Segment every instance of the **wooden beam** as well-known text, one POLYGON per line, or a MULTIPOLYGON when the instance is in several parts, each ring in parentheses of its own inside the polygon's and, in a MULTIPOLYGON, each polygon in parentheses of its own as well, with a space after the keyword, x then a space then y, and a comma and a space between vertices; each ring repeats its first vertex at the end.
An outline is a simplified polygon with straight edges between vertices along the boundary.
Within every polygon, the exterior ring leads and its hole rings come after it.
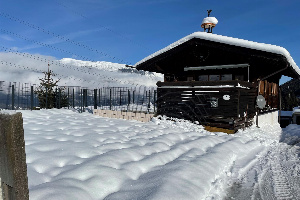
MULTIPOLYGON (((206 66, 190 67, 186 67, 185 66, 184 71, 190 71, 201 70, 218 69, 224 69, 239 68, 248 67, 248 70, 250 65, 248 64, 232 64, 228 65, 220 65, 206 66)), ((248 71, 249 73, 249 70, 248 71)))

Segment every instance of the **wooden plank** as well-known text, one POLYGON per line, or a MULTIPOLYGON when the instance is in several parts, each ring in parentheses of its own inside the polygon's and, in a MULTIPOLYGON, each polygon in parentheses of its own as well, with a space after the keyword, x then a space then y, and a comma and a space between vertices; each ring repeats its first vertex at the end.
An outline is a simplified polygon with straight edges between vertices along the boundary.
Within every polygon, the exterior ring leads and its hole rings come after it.
POLYGON ((210 132, 223 132, 229 134, 233 134, 237 131, 234 130, 222 128, 217 127, 205 126, 204 125, 205 130, 206 130, 210 132))

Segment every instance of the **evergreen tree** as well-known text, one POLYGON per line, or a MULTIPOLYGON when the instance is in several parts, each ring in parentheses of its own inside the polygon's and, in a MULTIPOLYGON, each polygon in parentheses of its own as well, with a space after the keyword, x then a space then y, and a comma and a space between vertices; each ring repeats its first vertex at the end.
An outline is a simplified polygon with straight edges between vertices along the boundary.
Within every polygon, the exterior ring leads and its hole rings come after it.
POLYGON ((281 101, 282 106, 282 110, 293 110, 294 107, 300 106, 300 80, 298 79, 293 79, 281 85, 281 89, 282 103, 281 101))
POLYGON ((54 108, 62 108, 60 107, 68 106, 68 97, 60 90, 62 89, 57 89, 57 84, 60 80, 61 79, 55 80, 51 77, 55 75, 52 70, 49 70, 49 64, 48 66, 48 70, 47 72, 43 72, 44 74, 44 78, 38 79, 40 80, 40 84, 35 92, 38 96, 39 101, 39 105, 41 108, 45 108, 49 109, 54 108))

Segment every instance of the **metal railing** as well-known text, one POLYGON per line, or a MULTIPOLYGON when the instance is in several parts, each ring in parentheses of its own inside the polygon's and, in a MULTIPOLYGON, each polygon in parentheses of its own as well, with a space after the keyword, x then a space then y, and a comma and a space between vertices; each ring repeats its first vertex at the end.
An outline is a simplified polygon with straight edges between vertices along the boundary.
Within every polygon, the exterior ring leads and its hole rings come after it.
MULTIPOLYGON (((78 86, 59 86, 54 89, 55 97, 53 108, 78 108, 82 111, 87 107, 91 107, 101 109, 118 110, 136 112, 145 112, 152 113, 156 112, 156 101, 157 95, 156 88, 152 87, 146 87, 142 86, 138 87, 105 87, 92 89, 78 86)), ((36 109, 40 107, 40 100, 44 100, 44 105, 49 105, 50 97, 48 97, 47 92, 43 99, 39 98, 35 91, 36 91, 38 86, 35 84, 28 83, 10 82, 0 81, 0 109, 17 110, 36 109)))

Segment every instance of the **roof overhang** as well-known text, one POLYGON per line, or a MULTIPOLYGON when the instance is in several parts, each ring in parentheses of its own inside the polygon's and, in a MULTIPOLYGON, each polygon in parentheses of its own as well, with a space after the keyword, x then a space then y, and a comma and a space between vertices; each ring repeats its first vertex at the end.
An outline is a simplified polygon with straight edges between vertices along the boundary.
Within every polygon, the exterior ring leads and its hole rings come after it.
MULTIPOLYGON (((196 46, 203 46, 197 50, 206 49, 210 44, 214 48, 223 51, 234 51, 234 53, 239 54, 243 51, 244 55, 248 54, 245 56, 252 57, 248 59, 256 59, 257 64, 261 60, 260 57, 264 57, 263 61, 267 62, 271 69, 276 71, 287 66, 289 67, 283 71, 282 70, 282 74, 288 76, 295 78, 300 78, 300 71, 298 67, 292 58, 289 53, 285 48, 273 45, 249 41, 241 39, 228 37, 209 33, 201 32, 195 32, 150 55, 138 62, 134 66, 139 70, 143 70, 164 73, 164 67, 166 67, 166 63, 168 63, 173 60, 177 60, 170 64, 177 65, 179 60, 178 56, 187 51, 191 51, 196 46), (273 65, 278 67, 270 67, 273 65)), ((231 64, 229 63, 214 63, 211 65, 217 65, 221 66, 231 64)), ((192 65, 183 65, 182 68, 186 67, 192 65)), ((248 60, 245 62, 253 66, 253 64, 249 63, 248 60)), ((243 61, 237 61, 237 63, 243 63, 243 61)), ((195 66, 203 67, 198 64, 195 66)), ((180 58, 184 59, 184 55, 180 58)), ((206 66, 204 62, 204 68, 206 66)))

